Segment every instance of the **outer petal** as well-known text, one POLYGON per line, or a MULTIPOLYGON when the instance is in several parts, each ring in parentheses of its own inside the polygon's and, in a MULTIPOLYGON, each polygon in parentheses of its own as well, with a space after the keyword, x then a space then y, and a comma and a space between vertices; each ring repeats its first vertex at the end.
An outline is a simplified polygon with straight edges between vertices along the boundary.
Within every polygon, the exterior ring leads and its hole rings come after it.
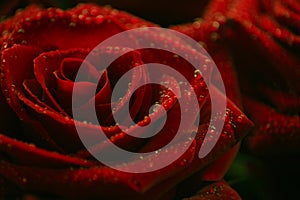
MULTIPOLYGON (((114 10, 107 7, 100 7, 93 5, 82 5, 65 12, 59 9, 50 8, 47 10, 43 10, 39 12, 34 11, 30 15, 21 16, 21 19, 17 17, 12 18, 12 21, 17 21, 16 25, 8 30, 10 33, 4 41, 5 43, 5 48, 9 47, 14 44, 24 44, 42 47, 65 49, 76 48, 91 48, 91 49, 110 36, 125 30, 136 27, 147 26, 153 26, 155 25, 123 12, 114 10), (82 40, 82 33, 89 40, 82 40)), ((31 7, 26 12, 30 12, 31 7)))
POLYGON ((221 181, 219 182, 213 183, 206 186, 204 188, 197 192, 198 193, 194 196, 189 198, 185 198, 184 200, 208 200, 206 199, 215 200, 221 200, 219 199, 226 200, 241 200, 241 198, 236 191, 234 191, 225 181, 221 181))
POLYGON ((3 135, 0 135, 0 155, 5 155, 9 161, 19 164, 27 166, 32 166, 49 168, 50 167, 58 168, 62 168, 70 166, 77 166, 86 167, 91 166, 96 164, 88 161, 65 155, 59 154, 55 152, 50 152, 36 147, 32 144, 28 144, 20 141, 15 140, 3 135))
POLYGON ((299 83, 300 73, 299 68, 300 60, 298 56, 299 48, 298 26, 300 21, 298 8, 300 4, 295 1, 258 1, 252 1, 244 0, 242 1, 236 1, 226 15, 229 18, 227 27, 224 30, 228 38, 228 43, 234 56, 234 61, 236 64, 244 100, 246 106, 245 111, 254 122, 256 126, 247 143, 249 149, 257 154, 264 155, 280 155, 283 151, 287 154, 294 154, 299 152, 295 147, 299 142, 298 132, 299 116, 299 83))

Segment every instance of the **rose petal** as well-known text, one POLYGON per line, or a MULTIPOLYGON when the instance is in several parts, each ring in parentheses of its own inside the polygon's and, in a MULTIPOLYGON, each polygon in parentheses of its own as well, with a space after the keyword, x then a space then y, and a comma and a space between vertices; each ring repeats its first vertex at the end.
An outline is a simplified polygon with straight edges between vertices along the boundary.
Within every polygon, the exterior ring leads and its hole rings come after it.
POLYGON ((279 113, 277 111, 266 105, 249 98, 244 97, 244 102, 247 107, 247 112, 249 113, 249 117, 253 120, 256 125, 256 129, 252 132, 251 136, 248 137, 247 142, 248 147, 254 152, 263 155, 267 155, 294 154, 299 153, 299 144, 300 140, 299 136, 300 124, 300 120, 299 115, 292 115, 290 116, 285 114, 279 113), (256 110, 260 110, 259 114, 256 110))
POLYGON ((231 188, 225 181, 220 181, 218 182, 217 182, 210 184, 203 188, 199 191, 197 193, 195 196, 187 198, 184 198, 184 200, 206 200, 208 199, 213 200, 217 200, 221 199, 226 200, 241 200, 241 198, 236 191, 231 188))
POLYGON ((32 60, 42 51, 30 46, 24 46, 16 45, 9 49, 5 50, 1 52, 2 63, 1 67, 3 74, 3 78, 1 79, 2 85, 2 89, 4 95, 7 99, 9 104, 18 115, 20 118, 24 118, 25 115, 21 105, 17 99, 16 94, 15 96, 16 91, 22 91, 23 80, 30 79, 34 78, 32 71, 33 65, 32 60), (18 66, 18 70, 14 70, 14 66, 18 66))
POLYGON ((113 9, 94 6, 95 5, 79 6, 78 7, 65 12, 56 8, 50 8, 37 13, 33 13, 29 18, 29 16, 24 20, 19 20, 18 25, 6 41, 10 44, 24 44, 43 47, 54 47, 59 49, 82 48, 93 48, 108 37, 127 29, 137 26, 141 27, 143 25, 150 26, 148 25, 154 26, 152 24, 123 12, 117 12, 113 9), (90 40, 81 40, 83 34, 90 40))
POLYGON ((298 95, 291 93, 286 93, 286 91, 277 90, 273 88, 265 86, 266 85, 258 85, 257 87, 259 92, 258 93, 269 103, 279 111, 283 113, 295 114, 299 112, 300 110, 300 98, 298 95))
POLYGON ((2 114, 0 114, 0 132, 8 135, 11 136, 17 137, 17 134, 20 130, 21 129, 19 120, 15 113, 13 111, 8 105, 3 95, 1 89, 0 92, 0 109, 2 114), (5 114, 5 115, 3 114, 4 112, 5 114))
MULTIPOLYGON (((32 6, 28 6, 27 9, 26 9, 22 11, 17 11, 15 16, 4 21, 0 23, 0 33, 2 33, 0 39, 1 47, 0 49, 4 49, 8 47, 8 43, 7 41, 10 36, 10 33, 17 27, 20 22, 28 18, 33 15, 35 15, 41 12, 42 10, 42 9, 34 5, 30 5, 32 6)), ((22 29, 17 30, 21 32, 24 30, 22 29)))
POLYGON ((243 54, 248 55, 252 53, 261 57, 265 58, 266 65, 262 65, 265 66, 260 68, 261 64, 251 66, 252 68, 256 68, 260 72, 259 74, 265 77, 272 77, 274 81, 279 82, 285 81, 286 87, 295 90, 296 92, 300 90, 299 89, 298 79, 300 76, 300 71, 294 70, 294 66, 296 66, 300 61, 295 55, 291 54, 285 49, 280 46, 275 42, 273 38, 266 34, 260 29, 256 25, 256 20, 252 18, 258 13, 258 3, 248 3, 248 1, 238 1, 235 6, 235 9, 232 9, 227 15, 230 20, 235 24, 235 36, 230 36, 234 44, 238 43, 243 44, 244 48, 247 44, 247 53, 240 52, 237 54, 243 54), (241 41, 248 41, 251 40, 251 44, 243 42, 241 41), (251 4, 251 9, 247 6, 251 4), (254 35, 254 39, 250 37, 254 35), (286 68, 282 68, 283 65, 286 68), (249 14, 249 10, 251 11, 249 14), (272 76, 270 75, 272 72, 272 76))
MULTIPOLYGON (((292 28, 299 32, 300 28, 300 16, 298 12, 296 10, 296 13, 293 9, 289 9, 285 4, 287 4, 280 1, 275 1, 273 7, 273 14, 277 20, 281 21, 281 22, 287 26, 292 28)), ((297 3, 293 3, 295 4, 293 5, 298 4, 299 7, 299 5, 298 1, 297 3)))
MULTIPOLYGON (((130 199, 137 199, 141 198, 143 191, 149 191, 145 194, 145 198, 150 199, 156 198, 164 193, 165 189, 162 190, 162 187, 156 187, 150 192, 150 188, 158 183, 166 177, 161 175, 171 170, 170 176, 180 169, 184 169, 184 165, 181 164, 183 159, 184 160, 188 161, 193 155, 189 150, 176 162, 166 168, 155 172, 139 174, 130 174, 114 170, 110 168, 102 167, 98 167, 87 169, 64 169, 58 170, 27 167, 22 167, 14 165, 1 161, 0 174, 12 181, 21 188, 30 191, 37 191, 65 196, 71 198, 88 197, 93 198, 97 197, 114 199, 124 195, 130 199), (114 195, 111 190, 118 190, 118 194, 114 195), (72 191, 76 190, 76 197, 72 191), (95 190, 96 186, 100 190, 95 190), (65 182, 70 184, 61 184, 65 182)), ((145 167, 150 163, 147 161, 142 161, 133 163, 132 167, 145 167)), ((157 159, 162 160, 168 158, 168 152, 164 153, 162 152, 157 159)), ((177 182, 169 182, 170 187, 174 186, 177 182)), ((180 148, 184 145, 180 144, 175 148, 180 148)))
POLYGON ((86 160, 82 160, 77 158, 66 155, 59 154, 55 152, 50 152, 36 147, 32 144, 28 144, 8 137, 0 134, 0 152, 5 154, 9 160, 13 160, 14 163, 20 164, 24 166, 32 166, 48 168, 49 167, 58 168, 62 168, 70 166, 74 166, 89 167, 95 165, 91 162, 86 160))
POLYGON ((83 58, 87 55, 87 51, 81 50, 69 50, 67 51, 53 51, 44 53, 40 55, 34 59, 34 71, 35 77, 38 82, 42 88, 44 93, 45 93, 45 100, 44 100, 47 104, 51 104, 54 105, 57 110, 65 115, 67 115, 64 110, 59 104, 49 89, 49 88, 53 89, 57 88, 57 83, 55 77, 54 72, 59 69, 59 67, 64 58, 68 57, 83 58))
POLYGON ((44 98, 44 94, 42 89, 38 83, 35 79, 32 79, 28 80, 24 80, 23 85, 25 95, 33 102, 44 107, 46 109, 48 109, 52 111, 56 111, 54 109, 44 102, 43 103, 44 98))

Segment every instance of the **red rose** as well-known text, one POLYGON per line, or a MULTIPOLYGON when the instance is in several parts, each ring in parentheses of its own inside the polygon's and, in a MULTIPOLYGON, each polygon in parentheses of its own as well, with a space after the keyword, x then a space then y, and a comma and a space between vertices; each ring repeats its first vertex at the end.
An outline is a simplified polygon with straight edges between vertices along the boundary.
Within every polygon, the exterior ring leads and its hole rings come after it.
MULTIPOLYGON (((300 122, 299 117, 299 63, 299 41, 298 37, 299 25, 299 4, 294 1, 225 0, 211 0, 202 18, 193 23, 172 27, 174 29, 189 35, 206 46, 207 50, 213 57, 223 76, 224 82, 227 87, 236 85, 234 77, 238 77, 239 87, 235 90, 229 90, 228 97, 236 96, 231 92, 241 90, 241 102, 246 114, 253 120, 255 127, 244 141, 245 150, 249 153, 259 155, 256 159, 247 158, 244 170, 240 171, 233 167, 231 173, 236 174, 246 180, 235 185, 242 197, 248 198, 254 194, 259 198, 267 199, 269 195, 273 199, 294 199, 297 191, 296 187, 299 176, 299 144, 300 140, 299 133, 300 122), (253 165, 256 169, 251 169, 247 179, 244 172, 253 165), (251 188, 255 185, 259 189, 251 188), (224 78, 229 75, 233 78, 224 78), (264 167, 259 169, 260 165, 264 167)), ((242 169, 243 164, 237 162, 238 168, 242 169)))
MULTIPOLYGON (((222 73, 224 82, 229 81, 226 85, 237 85, 231 81, 237 79, 233 78, 238 74, 239 82, 243 97, 243 104, 245 111, 254 122, 256 127, 246 141, 248 147, 251 151, 261 155, 282 154, 292 154, 299 153, 299 130, 300 125, 299 114, 299 81, 300 74, 297 66, 300 62, 297 54, 298 50, 298 41, 297 30, 299 29, 298 22, 298 3, 291 1, 233 1, 232 0, 224 1, 215 0, 210 2, 201 20, 193 22, 194 24, 175 27, 175 29, 187 34, 206 45, 209 52, 212 56, 219 67, 220 71, 228 68, 219 66, 226 65, 231 69, 228 73, 222 73), (231 74, 232 78, 224 78, 225 74, 228 76, 231 74)), ((231 97, 231 93, 226 95, 231 97)), ((236 90, 228 90, 231 92, 236 90)))
MULTIPOLYGON (((231 101, 227 100, 227 114, 213 118, 213 122, 225 121, 221 136, 212 150, 206 157, 199 159, 198 154, 210 122, 211 105, 209 99, 216 95, 219 100, 226 98, 216 87, 203 81, 201 74, 196 74, 190 63, 169 52, 151 49, 143 49, 130 51, 118 58, 108 66, 101 66, 101 59, 121 52, 122 48, 117 45, 113 47, 109 46, 96 52, 90 51, 102 41, 118 33, 135 28, 155 25, 125 13, 110 8, 91 5, 82 5, 68 11, 52 8, 45 10, 35 7, 30 7, 18 13, 12 18, 5 21, 0 25, 1 39, 1 85, 4 98, 13 111, 17 114, 22 130, 14 130, 12 126, 3 126, 5 121, 1 120, 0 149, 0 184, 3 185, 0 194, 6 197, 16 196, 31 193, 58 198, 153 199, 171 199, 176 195, 185 197, 189 190, 200 189, 200 181, 221 179, 233 158, 237 147, 233 148, 247 132, 251 123, 231 101), (190 92, 197 94, 201 112, 200 123, 195 125, 197 115, 191 115, 189 120, 184 121, 192 127, 196 125, 197 133, 187 150, 173 163, 159 170, 142 173, 133 173, 123 172, 104 165, 92 157, 91 152, 107 152, 106 141, 99 140, 97 134, 100 128, 113 143, 129 151, 145 152, 158 151, 155 155, 132 160, 124 166, 146 168, 161 163, 183 148, 186 141, 179 141, 165 151, 158 150, 173 138, 180 123, 180 100, 188 100, 188 92, 176 97, 166 86, 144 85, 133 92, 127 85, 121 101, 116 100, 111 102, 112 92, 117 82, 126 71, 133 70, 134 74, 129 83, 135 85, 148 79, 148 71, 138 71, 137 66, 146 63, 162 63, 171 67, 187 78, 192 87, 190 92), (156 101, 163 106, 167 113, 166 123, 160 132, 149 139, 136 138, 126 134, 123 130, 122 124, 117 124, 112 116, 112 112, 122 112, 123 108, 119 102, 129 101, 130 113, 123 119, 132 118, 136 124, 125 129, 134 133, 138 126, 145 126, 150 123, 149 118, 150 114, 156 119, 161 117, 160 110, 153 109, 153 114, 147 112, 156 101), (85 112, 90 103, 90 99, 94 99, 98 123, 89 119, 89 113, 80 121, 72 118, 75 109, 85 112), (78 127, 85 132, 95 148, 87 150, 83 145, 77 133, 78 127), (77 73, 81 66, 86 66, 86 76, 79 82, 75 81, 77 73), (84 61, 91 52, 104 56, 95 62, 84 61), (79 98, 76 105, 72 104, 72 94, 75 87, 80 89, 79 98), (97 87, 96 95, 90 92, 93 86, 97 87), (99 81, 101 67, 106 67, 99 81), (111 111, 111 104, 117 105, 115 110, 111 111), (212 89, 208 95, 208 85, 212 89), (185 182, 192 188, 186 188, 185 182)), ((189 50, 189 46, 176 46, 174 38, 156 34, 148 36, 157 40, 154 42, 181 48, 192 55, 201 54, 189 50)), ((180 83, 170 76, 166 76, 162 81, 181 89, 180 83)), ((180 134, 193 135, 191 130, 180 134)), ((0 108, 6 107, 2 98, 0 108)), ((209 73, 210 64, 207 71, 201 73, 209 73)), ((229 193, 221 188, 224 194, 229 193)), ((214 130, 208 132, 213 135, 214 130)), ((12 119, 16 119, 12 113, 12 119)))
POLYGON ((255 128, 252 133, 247 139, 246 143, 248 148, 253 152, 260 155, 280 155, 299 154, 300 136, 300 120, 299 116, 300 110, 300 90, 299 77, 300 79, 299 38, 298 34, 300 21, 299 9, 300 4, 295 1, 257 1, 253 0, 249 1, 243 0, 234 2, 227 14, 229 19, 226 31, 228 38, 228 43, 231 47, 239 76, 239 80, 243 96, 243 102, 245 107, 245 111, 255 123, 255 128))

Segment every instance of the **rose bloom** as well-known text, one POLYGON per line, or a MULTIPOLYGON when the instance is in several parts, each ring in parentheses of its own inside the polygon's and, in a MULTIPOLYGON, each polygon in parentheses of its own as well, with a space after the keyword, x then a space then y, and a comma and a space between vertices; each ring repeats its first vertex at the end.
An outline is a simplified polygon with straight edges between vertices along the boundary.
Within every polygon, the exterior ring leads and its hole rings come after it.
MULTIPOLYGON (((117 45, 98 50, 99 62, 93 63, 84 61, 91 50, 104 40, 118 33, 131 29, 156 25, 120 11, 107 7, 100 7, 88 4, 65 11, 55 8, 43 9, 32 5, 0 24, 1 61, 0 136, 0 195, 4 198, 10 198, 33 194, 41 197, 83 199, 171 199, 182 198, 194 195, 199 199, 239 199, 239 195, 222 180, 224 174, 228 169, 238 149, 240 140, 245 136, 252 124, 233 102, 239 103, 234 76, 222 74, 230 100, 213 85, 216 80, 212 71, 212 83, 205 83, 200 74, 196 74, 192 65, 178 56, 166 51, 150 49, 133 50, 116 59, 110 66, 106 66, 102 76, 98 76, 101 69, 101 59, 119 52, 124 48, 117 45), (129 102, 130 110, 127 117, 132 118, 136 124, 125 128, 130 132, 137 130, 136 126, 144 126, 150 123, 149 115, 160 118, 161 113, 155 109, 149 114, 149 110, 153 104, 159 103, 165 108, 167 115, 166 123, 157 135, 146 139, 133 137, 125 133, 122 124, 118 124, 114 121, 111 105, 117 105, 115 112, 121 112, 123 108, 119 100, 112 99, 112 92, 118 80, 127 71, 145 63, 161 63, 171 67, 186 77, 192 87, 190 92, 197 94, 201 117, 199 124, 194 124, 196 115, 187 120, 192 129, 196 125, 195 136, 187 150, 173 163, 161 169, 144 173, 132 173, 119 171, 103 164, 94 158, 89 152, 109 151, 103 140, 97 138, 99 129, 103 130, 110 141, 124 149, 136 152, 158 152, 154 155, 130 161, 127 166, 150 168, 168 158, 170 154, 176 153, 184 146, 185 141, 179 141, 165 151, 158 151, 176 135, 181 114, 178 99, 187 100, 188 95, 175 96, 172 91, 161 85, 147 84, 131 92, 129 85, 124 92, 122 100, 129 102), (215 146, 207 156, 200 159, 198 154, 206 133, 213 137, 214 130, 209 129, 211 105, 209 99, 212 94, 227 101, 226 114, 211 119, 215 124, 224 120, 224 127, 215 146), (89 121, 87 112, 86 118, 73 120, 72 108, 84 112, 91 99, 95 99, 95 109, 99 122, 89 121), (74 124, 87 133, 86 137, 94 142, 92 149, 86 149, 81 142, 74 124), (86 67, 86 76, 79 82, 75 81, 76 74, 82 64, 86 67), (72 106, 72 97, 74 85, 80 89, 78 104, 72 106), (96 95, 89 92, 95 84, 97 88, 96 95)), ((179 47, 164 36, 150 35, 156 42, 180 48, 193 55, 187 46, 179 47)), ((132 85, 146 81, 148 72, 142 71, 133 75, 128 82, 132 85)), ((170 76, 165 76, 164 81, 180 88, 180 83, 170 76)), ((207 65, 208 70, 203 72, 209 74, 211 66, 207 65)), ((192 135, 193 131, 187 131, 186 135, 192 135)))
MULTIPOLYGON (((254 192, 249 188, 259 182, 268 186, 259 188, 265 193, 271 196, 271 199, 293 199, 297 196, 299 173, 299 159, 300 131, 299 107, 300 103, 299 92, 299 81, 300 77, 299 70, 300 61, 299 56, 299 20, 300 4, 296 1, 285 0, 281 1, 231 0, 212 0, 201 17, 193 23, 170 27, 176 30, 188 35, 205 46, 217 64, 220 71, 227 70, 227 72, 222 74, 224 82, 227 87, 234 86, 234 81, 239 84, 241 91, 240 103, 246 114, 254 123, 254 127, 250 133, 243 142, 243 151, 256 158, 249 157, 249 171, 252 181, 248 190, 243 190, 246 199, 254 192), (232 76, 226 79, 225 76, 232 76)), ((235 96, 234 87, 226 93, 228 97, 235 96)), ((262 199, 268 199, 264 195, 262 199)), ((231 98, 235 100, 240 98, 231 98)))
POLYGON ((245 111, 255 123, 255 128, 246 140, 246 146, 252 153, 265 156, 285 156, 299 154, 300 136, 300 120, 299 116, 300 110, 300 83, 299 85, 300 73, 299 44, 300 4, 296 1, 255 1, 237 1, 232 4, 232 8, 227 12, 228 26, 224 31, 227 36, 229 45, 234 56, 234 61, 239 77, 240 86, 242 91, 245 111))
MULTIPOLYGON (((246 145, 251 152, 261 155, 280 155, 295 154, 299 153, 299 126, 299 107, 300 103, 299 94, 299 81, 300 75, 298 67, 300 61, 297 54, 299 39, 298 35, 299 23, 299 4, 293 1, 259 1, 251 0, 235 1, 229 0, 225 1, 215 0, 210 2, 206 9, 202 19, 198 20, 191 24, 172 27, 172 28, 188 35, 200 42, 204 42, 208 49, 214 59, 220 59, 231 60, 229 64, 238 80, 242 94, 242 103, 245 111, 254 122, 255 128, 247 138, 246 145), (222 45, 221 49, 215 48, 222 45)), ((224 78, 224 73, 222 73, 224 82, 237 79, 233 79, 224 78)), ((219 67, 221 71, 225 67, 219 67)))

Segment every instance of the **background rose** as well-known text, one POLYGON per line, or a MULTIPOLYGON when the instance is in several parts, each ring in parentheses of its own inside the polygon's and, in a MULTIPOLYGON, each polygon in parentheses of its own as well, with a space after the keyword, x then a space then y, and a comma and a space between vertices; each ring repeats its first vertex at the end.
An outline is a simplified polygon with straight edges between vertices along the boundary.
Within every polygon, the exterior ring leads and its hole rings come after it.
POLYGON ((298 159, 299 155, 300 133, 299 104, 300 106, 299 87, 299 81, 300 75, 299 66, 300 62, 299 55, 299 5, 298 1, 246 1, 234 1, 230 10, 227 15, 230 20, 228 22, 228 27, 225 32, 228 37, 228 43, 233 52, 242 92, 245 111, 254 122, 255 126, 252 132, 245 141, 245 150, 258 156, 260 163, 264 164, 266 170, 261 171, 269 176, 268 184, 272 192, 272 199, 293 199, 298 195, 295 191, 297 190, 298 180, 300 176, 298 159))
POLYGON ((261 155, 276 155, 299 154, 299 126, 299 105, 300 100, 299 95, 299 82, 300 72, 298 68, 300 61, 298 56, 299 50, 298 24, 299 22, 299 4, 293 1, 236 1, 228 14, 231 31, 228 31, 230 41, 228 41, 231 46, 235 56, 234 58, 239 75, 246 111, 256 124, 256 128, 247 139, 247 146, 251 151, 261 155))
MULTIPOLYGON (((243 199, 291 199, 298 195, 293 192, 299 175, 298 169, 299 139, 299 72, 298 68, 299 62, 298 53, 299 5, 294 1, 234 1, 230 0, 226 1, 215 0, 210 2, 201 18, 190 24, 172 27, 190 36, 204 44, 213 57, 218 66, 224 66, 219 69, 229 70, 222 74, 237 76, 242 94, 242 104, 246 112, 254 122, 255 127, 251 134, 245 140, 242 151, 226 178, 238 180, 231 185, 241 194, 243 199), (254 154, 258 157, 249 156, 248 153, 254 154)), ((237 80, 233 78, 224 78, 225 84, 230 85, 229 80, 237 80)), ((231 96, 230 92, 227 96, 231 96)))
MULTIPOLYGON (((170 166, 161 170, 144 174, 132 174, 120 172, 104 166, 92 159, 88 152, 84 150, 76 133, 68 106, 70 101, 70 83, 74 77, 74 69, 78 69, 88 51, 101 41, 112 35, 121 31, 137 27, 155 25, 124 13, 108 8, 102 8, 90 5, 83 5, 65 12, 51 7, 47 11, 36 7, 31 7, 17 14, 11 19, 5 21, 0 25, 2 49, 1 53, 2 61, 2 90, 7 102, 18 116, 23 129, 11 138, 11 129, 7 128, 1 136, 1 160, 0 172, 4 188, 1 192, 8 196, 16 192, 32 192, 64 197, 81 198, 99 197, 113 199, 117 199, 125 196, 131 199, 163 199, 173 197, 176 193, 176 186, 182 181, 193 174, 188 183, 194 183, 199 184, 199 179, 206 180, 210 176, 209 180, 220 179, 226 170, 233 157, 236 150, 221 158, 223 154, 233 147, 244 135, 251 124, 232 102, 228 100, 228 107, 225 124, 221 139, 211 153, 203 159, 198 160, 197 153, 202 143, 203 135, 206 131, 209 118, 209 105, 205 105, 201 114, 201 127, 193 144, 186 153, 170 166), (220 167, 220 161, 224 166, 220 167)), ((177 58, 164 52, 160 52, 159 56, 153 57, 149 51, 140 51, 131 53, 115 62, 109 73, 103 77, 99 93, 109 91, 106 87, 113 82, 116 74, 120 76, 123 69, 122 65, 129 66, 153 59, 164 61, 182 73, 190 77, 195 89, 203 80, 194 77, 194 73, 184 61, 179 67, 177 58)), ((139 147, 139 150, 148 151, 158 147, 172 135, 170 131, 178 119, 176 112, 176 102, 171 102, 169 106, 175 106, 169 113, 172 123, 164 129, 168 134, 161 133, 143 145, 140 141, 128 137, 115 126, 104 128, 115 124, 107 118, 100 120, 106 133, 111 135, 111 140, 125 148, 130 149, 139 147)), ((146 99, 155 100, 153 96, 149 99, 149 87, 146 87, 136 95, 136 101, 142 102, 146 99)), ((148 123, 143 109, 137 108, 133 115, 143 124, 148 123)), ((99 99, 100 111, 107 113, 105 105, 107 99, 101 97, 110 96, 102 94, 99 99)), ((80 126, 94 133, 98 127, 83 121, 80 126)), ((181 197, 180 191, 186 192, 184 185, 179 185, 177 195, 181 197)), ((205 94, 205 87, 198 87, 197 94, 205 94)), ((135 161, 131 164, 143 166, 144 161, 135 161)), ((92 83, 94 78, 92 72, 87 79, 92 83)), ((164 159, 165 154, 161 153, 159 159, 164 159)), ((114 49, 102 53, 113 53, 114 49)), ((213 120, 224 120, 222 116, 213 120)), ((175 145, 173 151, 181 145, 175 145)), ((221 93, 218 98, 225 98, 221 93)), ((148 102, 147 110, 152 102, 148 102)), ((152 88, 154 95, 156 88, 152 88)), ((217 88, 213 91, 218 93, 217 88)))

